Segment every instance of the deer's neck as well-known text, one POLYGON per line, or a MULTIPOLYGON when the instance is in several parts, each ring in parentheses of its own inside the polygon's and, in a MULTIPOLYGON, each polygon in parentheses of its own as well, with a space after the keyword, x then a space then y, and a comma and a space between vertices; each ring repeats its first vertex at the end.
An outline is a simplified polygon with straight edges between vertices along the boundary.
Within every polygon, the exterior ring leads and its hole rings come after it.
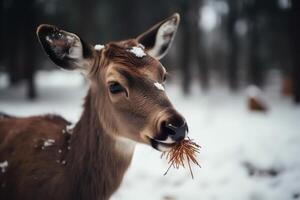
POLYGON ((133 148, 130 143, 128 145, 122 141, 111 136, 107 133, 105 131, 101 125, 97 112, 94 106, 95 104, 90 91, 89 92, 85 100, 84 111, 79 121, 74 128, 72 137, 71 138, 71 149, 67 160, 68 172, 72 178, 73 192, 75 199, 108 199, 111 194, 117 189, 122 180, 123 176, 131 161, 133 151, 128 154, 122 154, 118 149, 120 145, 124 148, 133 148))

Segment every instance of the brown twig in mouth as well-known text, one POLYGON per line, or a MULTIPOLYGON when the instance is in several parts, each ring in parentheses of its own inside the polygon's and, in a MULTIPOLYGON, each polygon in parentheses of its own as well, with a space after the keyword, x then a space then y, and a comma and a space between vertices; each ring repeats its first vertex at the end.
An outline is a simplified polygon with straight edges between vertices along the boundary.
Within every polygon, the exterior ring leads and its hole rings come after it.
POLYGON ((167 174, 171 167, 173 167, 177 169, 181 166, 185 168, 185 166, 184 162, 186 161, 188 164, 189 170, 193 179, 194 178, 192 170, 190 163, 191 162, 195 164, 201 168, 201 167, 196 158, 197 154, 201 153, 200 152, 199 150, 201 147, 188 137, 187 138, 181 141, 173 147, 170 151, 162 153, 161 158, 165 157, 170 165, 167 170, 164 174, 165 175, 167 174))

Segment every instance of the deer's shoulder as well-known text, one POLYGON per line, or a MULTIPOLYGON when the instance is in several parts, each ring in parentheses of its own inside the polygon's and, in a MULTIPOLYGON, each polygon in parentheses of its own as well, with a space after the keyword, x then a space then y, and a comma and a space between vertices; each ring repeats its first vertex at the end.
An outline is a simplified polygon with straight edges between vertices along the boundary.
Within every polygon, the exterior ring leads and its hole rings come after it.
POLYGON ((36 143, 39 141, 41 142, 39 143, 46 142, 48 145, 47 140, 49 143, 53 142, 57 142, 61 140, 63 136, 66 131, 68 125, 71 125, 71 123, 59 115, 48 114, 46 115, 26 117, 17 117, 6 115, 0 119, 0 145, 2 146, 11 142, 17 143, 14 145, 19 145, 21 146, 26 145, 30 145, 36 143))

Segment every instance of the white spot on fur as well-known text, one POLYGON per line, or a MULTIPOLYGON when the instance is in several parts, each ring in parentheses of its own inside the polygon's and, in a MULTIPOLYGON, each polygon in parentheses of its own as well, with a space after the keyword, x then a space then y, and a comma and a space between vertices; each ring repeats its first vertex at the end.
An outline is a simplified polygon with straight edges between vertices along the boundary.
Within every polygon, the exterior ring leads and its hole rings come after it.
POLYGON ((129 50, 126 50, 134 54, 136 57, 141 58, 145 56, 146 56, 146 54, 142 48, 138 46, 139 47, 133 47, 129 50))
POLYGON ((154 85, 158 90, 165 91, 164 86, 161 84, 157 82, 155 82, 154 85))
POLYGON ((105 46, 100 44, 96 44, 94 47, 94 49, 98 51, 102 50, 105 46))
POLYGON ((123 154, 123 155, 130 156, 133 154, 135 148, 136 142, 135 142, 132 140, 122 137, 117 137, 116 140, 116 146, 115 146, 117 151, 123 154))
POLYGON ((6 172, 6 168, 8 167, 8 161, 7 160, 3 162, 0 162, 0 164, 1 172, 4 173, 6 172))
POLYGON ((60 150, 59 148, 58 153, 61 154, 62 152, 61 148, 60 150))
POLYGON ((44 147, 52 146, 55 142, 55 140, 53 139, 46 139, 44 142, 44 147))

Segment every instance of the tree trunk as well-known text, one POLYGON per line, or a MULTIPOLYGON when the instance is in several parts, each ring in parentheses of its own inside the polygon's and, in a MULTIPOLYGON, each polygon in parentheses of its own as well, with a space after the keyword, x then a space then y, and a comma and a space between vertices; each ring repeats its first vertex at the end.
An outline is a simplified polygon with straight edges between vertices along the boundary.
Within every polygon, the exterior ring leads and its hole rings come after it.
POLYGON ((293 83, 294 99, 295 103, 299 104, 300 102, 300 59, 299 55, 300 49, 300 23, 299 19, 300 15, 300 1, 298 0, 292 0, 291 19, 290 21, 291 25, 290 32, 291 30, 291 42, 293 57, 293 83))
POLYGON ((237 10, 237 6, 235 1, 229 1, 230 8, 229 17, 228 15, 227 33, 229 44, 230 51, 229 56, 227 70, 227 81, 228 79, 230 89, 236 91, 238 88, 238 43, 237 36, 235 32, 235 23, 236 25, 238 15, 237 10))
POLYGON ((195 38, 193 43, 195 46, 196 55, 197 59, 197 63, 199 71, 199 75, 201 87, 203 90, 207 90, 209 87, 209 71, 207 61, 206 52, 204 48, 203 41, 202 32, 199 27, 199 23, 200 19, 199 14, 199 10, 201 7, 203 2, 204 1, 200 0, 192 6, 193 16, 193 23, 192 27, 195 34, 194 38, 195 38))
POLYGON ((192 51, 191 44, 191 34, 192 36, 191 29, 191 23, 189 9, 189 5, 192 1, 188 0, 183 4, 183 13, 181 26, 182 34, 182 44, 181 53, 182 57, 180 66, 182 74, 183 79, 182 82, 182 87, 185 94, 189 94, 190 93, 191 79, 191 63, 192 65, 191 59, 192 59, 191 55, 192 51))
POLYGON ((260 42, 261 42, 259 38, 259 25, 258 16, 259 14, 258 9, 259 11, 258 1, 254 1, 253 4, 254 4, 249 14, 250 27, 249 36, 249 52, 248 77, 249 83, 252 84, 259 86, 262 86, 263 82, 263 71, 262 60, 260 54, 260 42))

